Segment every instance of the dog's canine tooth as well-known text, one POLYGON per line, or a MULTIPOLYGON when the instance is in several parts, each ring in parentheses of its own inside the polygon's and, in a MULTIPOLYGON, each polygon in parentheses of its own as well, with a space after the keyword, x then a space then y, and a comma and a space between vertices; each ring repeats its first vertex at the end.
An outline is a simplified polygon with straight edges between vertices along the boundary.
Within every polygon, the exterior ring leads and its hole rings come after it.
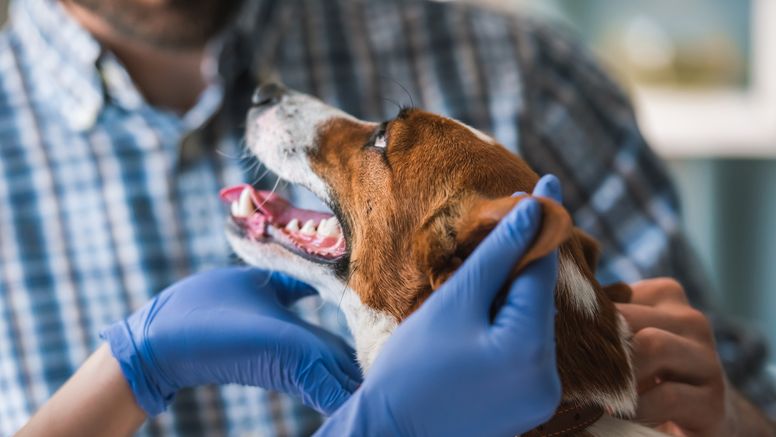
POLYGON ((251 192, 250 188, 245 188, 241 193, 235 209, 234 202, 232 205, 232 214, 237 217, 248 218, 254 211, 254 207, 253 202, 251 198, 251 192))
POLYGON ((285 229, 288 231, 295 232, 299 232, 300 229, 299 224, 299 220, 295 218, 294 218, 286 225, 285 229))
POLYGON ((318 228, 318 233, 322 236, 331 237, 339 235, 339 227, 336 218, 332 217, 321 221, 321 223, 318 228))
POLYGON ((300 231, 301 234, 306 235, 313 235, 316 233, 316 229, 315 224, 313 220, 307 220, 304 224, 300 231))
POLYGON ((238 217, 240 213, 239 208, 239 203, 236 201, 235 201, 230 204, 231 213, 233 216, 238 217))

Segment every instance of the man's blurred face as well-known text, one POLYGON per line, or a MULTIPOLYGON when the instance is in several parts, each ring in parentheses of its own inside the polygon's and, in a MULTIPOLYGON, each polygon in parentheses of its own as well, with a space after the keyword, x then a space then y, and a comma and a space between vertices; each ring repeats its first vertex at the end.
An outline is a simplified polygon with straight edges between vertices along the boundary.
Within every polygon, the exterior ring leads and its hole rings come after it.
POLYGON ((190 49, 202 47, 207 41, 224 28, 241 4, 243 0, 71 0, 95 13, 108 22, 119 33, 129 38, 162 48, 179 49, 190 49))

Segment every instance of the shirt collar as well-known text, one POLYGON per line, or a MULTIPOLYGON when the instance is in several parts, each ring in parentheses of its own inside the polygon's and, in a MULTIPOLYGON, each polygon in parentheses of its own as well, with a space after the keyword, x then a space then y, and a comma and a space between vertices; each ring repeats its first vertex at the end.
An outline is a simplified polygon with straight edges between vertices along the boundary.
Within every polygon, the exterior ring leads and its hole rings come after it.
MULTIPOLYGON (((102 46, 66 12, 60 2, 55 0, 16 0, 11 5, 10 24, 31 65, 30 78, 46 95, 47 104, 56 109, 71 128, 77 131, 85 131, 93 128, 107 100, 129 111, 139 110, 146 102, 135 86, 126 70, 115 56, 103 50, 102 46)), ((193 130, 207 121, 220 106, 223 94, 221 81, 216 70, 211 68, 206 71, 210 84, 195 106, 181 117, 184 129, 193 130)), ((208 51, 215 56, 221 44, 216 42, 208 51)))

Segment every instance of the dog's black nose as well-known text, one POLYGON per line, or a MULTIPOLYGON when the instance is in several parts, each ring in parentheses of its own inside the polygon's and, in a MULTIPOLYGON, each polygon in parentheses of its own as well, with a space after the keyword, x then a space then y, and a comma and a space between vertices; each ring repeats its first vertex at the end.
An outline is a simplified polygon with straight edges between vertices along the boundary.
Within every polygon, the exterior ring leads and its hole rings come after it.
POLYGON ((257 87, 252 97, 252 106, 263 106, 275 104, 279 102, 286 91, 285 87, 276 83, 266 83, 257 87))

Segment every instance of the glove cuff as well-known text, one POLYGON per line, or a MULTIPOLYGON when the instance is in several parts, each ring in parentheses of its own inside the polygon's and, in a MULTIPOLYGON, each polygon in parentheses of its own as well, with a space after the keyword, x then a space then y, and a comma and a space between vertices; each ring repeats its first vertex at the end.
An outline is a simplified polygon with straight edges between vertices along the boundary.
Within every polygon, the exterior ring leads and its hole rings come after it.
POLYGON ((109 345, 113 356, 118 361, 123 375, 127 381, 138 404, 149 416, 155 416, 163 412, 175 396, 175 391, 166 391, 147 377, 152 372, 144 363, 142 353, 134 338, 126 320, 122 320, 101 331, 100 338, 104 339, 109 345))

